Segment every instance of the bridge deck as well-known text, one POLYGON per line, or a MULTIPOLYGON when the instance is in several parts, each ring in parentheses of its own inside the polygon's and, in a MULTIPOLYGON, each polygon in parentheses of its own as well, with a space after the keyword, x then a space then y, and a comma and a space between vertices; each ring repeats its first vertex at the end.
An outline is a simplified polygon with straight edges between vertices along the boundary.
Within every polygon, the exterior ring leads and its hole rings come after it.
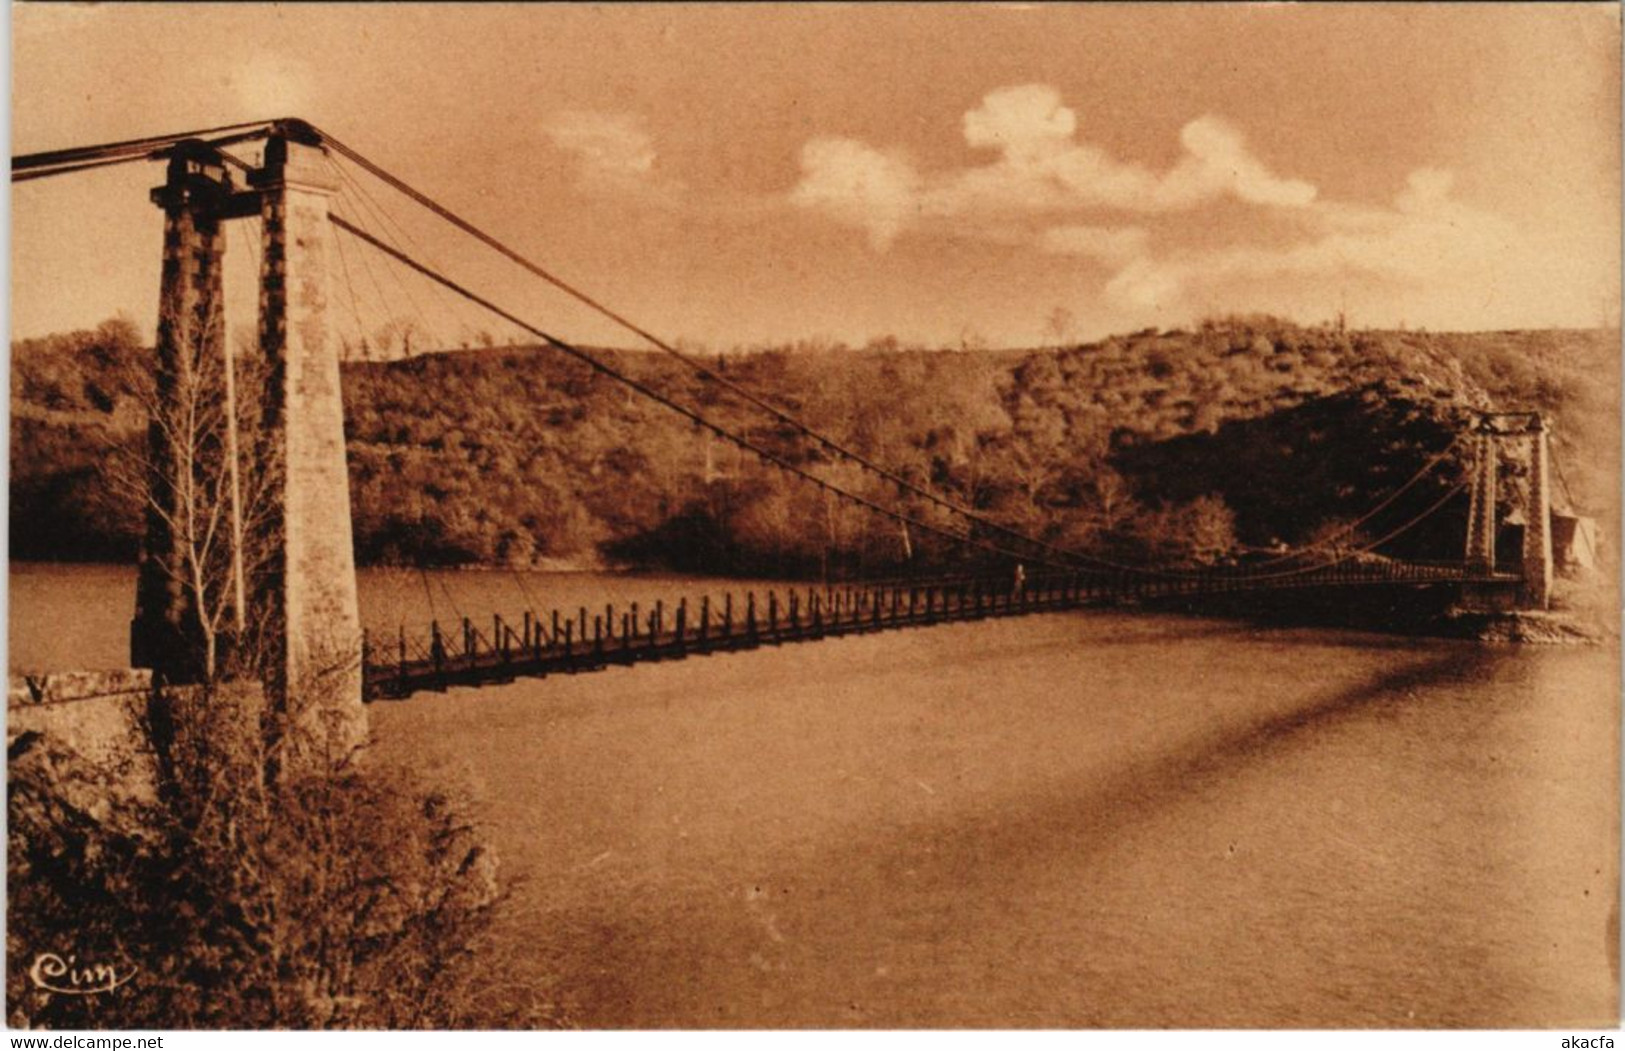
POLYGON ((612 667, 949 622, 1021 615, 1145 600, 1340 586, 1518 585, 1517 575, 1470 573, 1459 566, 1386 563, 1335 567, 1311 572, 1254 576, 1221 572, 1154 577, 1122 575, 1039 575, 1017 588, 1010 581, 969 578, 927 583, 791 588, 766 592, 763 603, 750 591, 738 617, 730 594, 719 611, 705 598, 691 608, 686 598, 670 613, 658 602, 641 623, 635 612, 623 613, 618 624, 612 607, 590 617, 584 607, 572 618, 553 614, 551 629, 527 614, 522 625, 511 625, 494 616, 488 634, 465 619, 457 636, 443 633, 436 624, 426 646, 402 632, 391 652, 370 641, 365 647, 365 695, 369 700, 564 673, 574 674, 612 667))

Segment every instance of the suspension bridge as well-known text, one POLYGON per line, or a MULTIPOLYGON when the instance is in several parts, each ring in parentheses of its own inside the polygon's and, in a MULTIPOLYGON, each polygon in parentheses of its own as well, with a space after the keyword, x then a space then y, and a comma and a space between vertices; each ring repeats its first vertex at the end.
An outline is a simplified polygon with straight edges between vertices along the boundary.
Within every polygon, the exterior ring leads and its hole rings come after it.
POLYGON ((167 178, 150 195, 165 217, 146 532, 131 639, 131 661, 170 682, 198 681, 220 650, 256 653, 253 671, 278 691, 321 675, 332 732, 356 739, 362 700, 865 633, 1127 602, 1339 588, 1449 589, 1476 602, 1544 609, 1551 599, 1552 551, 1548 430, 1536 413, 1476 413, 1460 434, 1364 514, 1318 542, 1217 567, 1132 564, 1073 549, 1014 527, 854 448, 613 310, 338 139, 305 121, 284 118, 13 157, 12 180, 19 183, 137 162, 163 162, 167 178), (787 585, 618 609, 526 610, 518 617, 403 626, 390 638, 362 632, 358 611, 335 320, 340 279, 355 298, 346 244, 411 274, 426 287, 686 420, 706 440, 720 440, 825 495, 964 553, 962 570, 918 579, 787 585), (363 179, 681 364, 711 390, 872 484, 861 489, 721 421, 709 408, 632 374, 607 356, 561 337, 431 261, 361 183, 363 179), (240 440, 233 357, 222 316, 227 231, 241 220, 257 224, 258 346, 265 388, 259 414, 240 440), (1391 544, 1466 497, 1467 529, 1460 560, 1424 562, 1388 554, 1391 544), (1497 558, 1499 464, 1511 444, 1527 467, 1522 548, 1515 561, 1497 558), (222 406, 219 429, 199 435, 173 422, 196 419, 199 401, 222 406))

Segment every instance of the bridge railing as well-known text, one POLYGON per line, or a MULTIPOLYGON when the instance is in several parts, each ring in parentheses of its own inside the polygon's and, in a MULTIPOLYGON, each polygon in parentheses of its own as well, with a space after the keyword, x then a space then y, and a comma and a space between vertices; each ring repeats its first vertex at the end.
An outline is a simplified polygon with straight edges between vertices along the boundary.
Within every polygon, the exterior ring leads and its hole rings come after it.
POLYGON ((1111 588, 1103 579, 1037 573, 1018 587, 1013 580, 967 577, 929 581, 776 587, 681 599, 669 607, 663 599, 645 607, 635 602, 621 610, 608 604, 599 612, 552 610, 545 617, 527 611, 514 621, 495 614, 487 626, 466 618, 451 624, 432 622, 426 634, 411 634, 402 627, 393 640, 368 635, 364 642, 368 696, 392 696, 474 682, 564 672, 903 627, 1062 608, 1098 599, 1111 588))
POLYGON ((1065 572, 1043 569, 1026 576, 980 576, 824 585, 788 585, 719 593, 621 608, 550 610, 547 616, 528 611, 513 620, 494 614, 488 623, 465 618, 450 625, 432 621, 426 634, 409 635, 403 627, 394 639, 366 637, 363 642, 367 697, 402 697, 420 691, 557 674, 915 626, 1077 608, 1082 606, 1250 591, 1381 583, 1422 584, 1459 583, 1470 579, 1460 563, 1349 562, 1302 572, 1247 572, 1243 566, 1157 575, 1124 571, 1065 572))

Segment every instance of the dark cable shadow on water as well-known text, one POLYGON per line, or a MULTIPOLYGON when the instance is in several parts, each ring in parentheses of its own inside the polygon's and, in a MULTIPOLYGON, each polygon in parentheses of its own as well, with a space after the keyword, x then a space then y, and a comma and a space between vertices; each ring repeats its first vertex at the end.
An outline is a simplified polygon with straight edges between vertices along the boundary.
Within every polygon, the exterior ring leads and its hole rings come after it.
MULTIPOLYGON (((996 801, 976 800, 971 810, 893 825, 890 830, 801 858, 781 857, 772 872, 742 869, 738 875, 768 889, 792 887, 817 899, 816 924, 842 945, 841 928, 877 931, 894 924, 899 897, 936 892, 936 913, 910 933, 921 941, 899 947, 913 953, 944 952, 942 923, 954 926, 953 901, 995 898, 1026 872, 1103 854, 1117 835, 1249 765, 1262 763, 1329 721, 1363 717, 1372 703, 1468 675, 1482 654, 1465 650, 1407 664, 1361 685, 1329 691, 1286 713, 1187 737, 1171 748, 1110 769, 1089 771, 996 801)), ((943 958, 942 988, 859 1012, 854 997, 873 996, 873 954, 894 942, 863 942, 869 957, 798 959, 796 966, 779 965, 741 947, 762 935, 750 901, 705 883, 717 873, 698 873, 686 885, 701 888, 686 896, 669 880, 648 890, 672 888, 663 901, 612 893, 600 905, 550 917, 562 939, 550 941, 572 965, 562 977, 586 1025, 597 1027, 789 1027, 1088 1026, 1102 1024, 1094 1018, 1036 1011, 1014 1017, 978 1013, 979 1000, 998 1001, 997 990, 986 986, 990 963, 943 958), (747 1001, 764 996, 775 1002, 757 1006, 747 1001)), ((1137 1018, 1135 1025, 1156 1027, 1214 1024, 1202 1015, 1137 1018)), ((767 950, 809 952, 795 941, 818 942, 771 930, 767 950)), ((1006 972, 1012 982, 1022 981, 1018 959, 1006 972)), ((1252 1025, 1282 1024, 1262 1016, 1252 1025)))
POLYGON ((1226 637, 1291 640, 1300 635, 1311 639, 1316 646, 1366 650, 1377 648, 1403 652, 1436 652, 1443 646, 1458 646, 1484 652, 1485 643, 1461 637, 1413 630, 1397 618, 1390 622, 1357 617, 1312 619, 1278 616, 1238 609, 1223 609, 1197 604, 1169 603, 1140 606, 1113 606, 1041 615, 1073 619, 1088 631, 1079 641, 1092 645, 1132 646, 1226 637), (1116 627, 1108 632, 1095 630, 1090 616, 1099 616, 1104 624, 1119 622, 1124 618, 1133 618, 1136 626, 1126 630, 1116 627))
POLYGON ((1266 633, 1256 626, 1241 621, 1199 616, 1189 617, 1118 608, 1104 608, 1073 613, 1064 612, 1046 615, 1072 619, 1085 631, 1079 638, 1066 641, 1080 644, 1117 647, 1156 645, 1165 646, 1174 642, 1260 635, 1266 633), (1134 617, 1133 627, 1125 629, 1120 625, 1125 617, 1134 617), (1102 625, 1111 625, 1111 630, 1101 630, 1102 625), (1091 622, 1098 615, 1099 623, 1091 622))
POLYGON ((1445 615, 1460 599, 1460 587, 1452 584, 1420 584, 1395 582, 1331 585, 1322 587, 1267 589, 1195 596, 1176 596, 1147 600, 1142 608, 1149 612, 1233 618, 1260 628, 1315 628, 1364 632, 1398 639, 1461 638, 1459 627, 1452 627, 1445 615))

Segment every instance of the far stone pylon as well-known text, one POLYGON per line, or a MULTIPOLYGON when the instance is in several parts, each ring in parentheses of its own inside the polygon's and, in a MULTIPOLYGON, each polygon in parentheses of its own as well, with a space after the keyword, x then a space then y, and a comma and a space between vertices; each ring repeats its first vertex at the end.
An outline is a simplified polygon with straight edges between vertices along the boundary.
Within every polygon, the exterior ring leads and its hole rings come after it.
POLYGON ((1527 608, 1549 609, 1553 570, 1548 452, 1548 435, 1542 418, 1537 414, 1531 420, 1529 434, 1531 445, 1522 557, 1523 603, 1527 608))
POLYGON ((1467 539, 1465 556, 1468 570, 1472 572, 1487 573, 1494 571, 1495 564, 1497 463, 1497 437, 1486 429, 1478 435, 1476 461, 1473 466, 1467 539))
POLYGON ((342 759, 365 741, 366 717, 362 702, 362 638, 358 610, 337 342, 327 323, 330 271, 335 259, 328 204, 339 183, 315 132, 298 122, 287 122, 266 143, 263 167, 249 178, 260 191, 263 240, 259 341, 270 370, 260 447, 276 488, 269 518, 256 542, 270 544, 253 604, 265 620, 262 672, 277 702, 287 707, 290 732, 332 757, 342 759))

